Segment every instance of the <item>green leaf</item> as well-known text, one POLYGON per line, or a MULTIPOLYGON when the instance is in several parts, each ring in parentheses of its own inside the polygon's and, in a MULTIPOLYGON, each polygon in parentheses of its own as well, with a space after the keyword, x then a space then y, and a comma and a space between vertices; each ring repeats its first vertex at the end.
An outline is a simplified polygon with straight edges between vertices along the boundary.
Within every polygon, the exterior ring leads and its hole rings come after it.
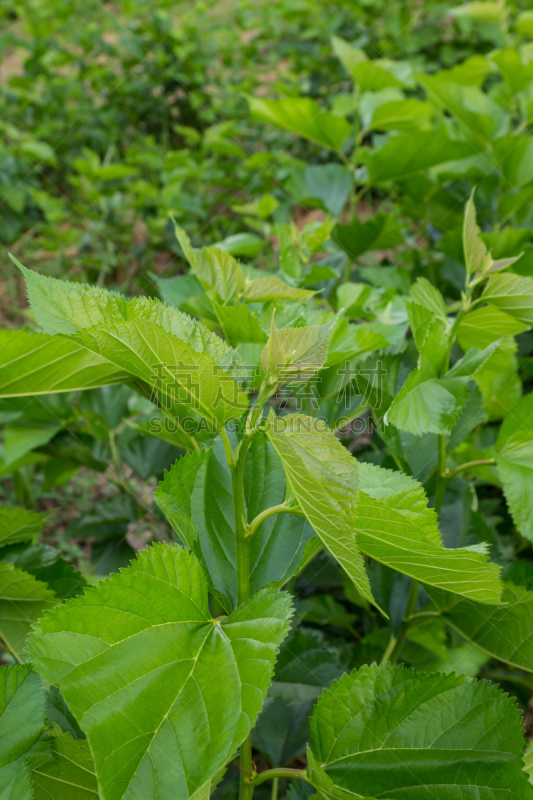
POLYGON ((533 325, 533 277, 524 277, 510 273, 491 275, 481 299, 502 310, 528 325, 533 325))
POLYGON ((159 301, 144 297, 128 300, 120 293, 107 291, 103 288, 50 278, 25 268, 16 259, 12 258, 24 275, 31 307, 37 321, 45 332, 71 335, 83 329, 90 329, 105 323, 137 322, 161 326, 168 333, 184 342, 197 352, 209 354, 222 369, 230 371, 241 363, 239 355, 215 334, 203 325, 182 312, 159 301))
POLYGON ((466 402, 468 395, 463 385, 446 387, 441 380, 436 378, 433 367, 424 362, 419 369, 410 373, 402 388, 394 400, 385 417, 387 424, 392 423, 396 427, 418 436, 428 432, 443 434, 450 434, 463 406, 466 402))
POLYGON ((400 227, 396 219, 388 214, 379 214, 363 222, 355 216, 350 223, 346 225, 337 224, 332 233, 332 239, 354 260, 367 251, 379 249, 386 249, 405 242, 400 227))
POLYGON ((0 547, 30 540, 38 533, 40 532, 44 524, 46 517, 46 513, 37 513, 29 509, 4 507, 6 508, 0 508, 0 547))
POLYGON ((79 345, 62 337, 31 333, 21 330, 0 330, 0 396, 7 397, 34 395, 81 390, 122 382, 128 379, 127 373, 117 369, 114 365, 79 346, 79 345))
POLYGON ((340 151, 341 147, 351 132, 351 125, 344 119, 324 110, 312 99, 292 97, 278 101, 266 100, 254 97, 247 97, 252 115, 256 118, 288 130, 313 142, 336 152, 340 151))
POLYGON ((253 257, 259 254, 265 243, 263 239, 255 234, 246 232, 233 234, 218 242, 215 245, 218 249, 226 251, 234 255, 249 256, 253 257))
POLYGON ((437 797, 459 798, 471 796, 485 800, 498 800, 505 797, 515 800, 530 800, 533 790, 522 770, 523 732, 519 711, 514 701, 492 684, 484 681, 472 681, 455 674, 418 674, 401 666, 365 666, 344 677, 321 696, 315 708, 311 722, 311 751, 308 758, 308 776, 324 798, 370 797, 394 800, 408 796, 422 800, 433 800, 437 797))
POLYGON ((392 69, 397 64, 381 59, 371 61, 363 50, 351 45, 339 37, 333 36, 332 40, 333 50, 343 65, 350 74, 362 93, 370 91, 379 91, 386 87, 400 87, 407 84, 395 76, 392 69))
POLYGON ((200 352, 168 331, 161 325, 140 319, 116 320, 113 315, 106 315, 98 325, 93 328, 80 329, 76 338, 88 349, 106 358, 119 367, 152 386, 164 407, 172 411, 177 419, 186 410, 207 421, 214 431, 222 427, 230 420, 240 417, 248 405, 247 396, 239 390, 237 383, 219 367, 214 358, 207 352, 200 352))
POLYGON ((387 506, 403 516, 430 539, 440 543, 440 535, 438 527, 438 516, 433 508, 428 508, 428 499, 423 487, 418 481, 402 472, 385 469, 366 462, 359 462, 358 469, 359 488, 372 498, 387 506))
POLYGON ((439 371, 449 350, 449 325, 432 311, 417 303, 406 299, 405 304, 410 327, 420 356, 418 365, 428 364, 436 374, 439 371))
POLYGON ((32 661, 47 680, 57 685, 89 741, 102 800, 166 798, 185 799, 205 785, 231 757, 250 730, 262 706, 271 677, 276 651, 286 634, 291 613, 289 596, 272 589, 262 590, 221 622, 209 616, 207 584, 201 567, 193 555, 168 544, 159 544, 140 552, 137 561, 124 571, 55 610, 37 625, 29 643, 32 661))
POLYGON ((371 130, 398 130, 403 131, 415 128, 426 127, 430 120, 432 115, 432 109, 429 103, 422 102, 414 98, 408 98, 406 99, 394 100, 380 104, 375 110, 367 127, 371 130))
MULTIPOLYGON (((215 594, 228 610, 234 607, 237 599, 237 587, 232 480, 222 443, 218 438, 213 444, 213 450, 190 454, 178 460, 166 475, 154 497, 155 501, 163 510, 180 539, 204 564, 215 594)), ((259 527, 250 542, 250 574, 251 592, 255 593, 267 585, 281 585, 297 571, 314 534, 306 520, 289 514, 268 517, 259 527)), ((260 431, 255 437, 247 456, 245 471, 245 502, 249 521, 263 511, 284 501, 286 492, 284 471, 274 449, 260 431)))
POLYGON ((337 560, 363 597, 373 603, 371 590, 353 524, 353 505, 357 484, 357 462, 328 428, 320 420, 298 414, 277 418, 272 410, 267 423, 267 434, 281 460, 291 489, 306 517, 323 543, 337 560))
POLYGON ((428 509, 424 509, 424 495, 419 483, 408 476, 390 475, 389 471, 367 463, 361 470, 361 481, 355 508, 353 525, 360 550, 373 559, 426 584, 450 590, 483 603, 496 604, 500 602, 503 585, 499 578, 500 569, 496 564, 489 562, 487 554, 466 548, 449 549, 442 546, 435 526, 435 517, 428 509))
POLYGON ((31 775, 34 791, 33 800, 99 800, 97 780, 94 768, 94 761, 87 741, 83 739, 73 739, 70 733, 62 731, 55 726, 52 753, 52 760, 44 763, 32 771, 31 775))
POLYGON ((266 302, 274 300, 280 300, 295 301, 308 298, 313 296, 314 292, 308 290, 292 287, 287 284, 279 278, 275 276, 269 276, 262 278, 252 279, 246 278, 243 294, 243 299, 247 302, 266 302))
POLYGON ((528 538, 533 539, 533 392, 522 398, 513 408, 504 421, 500 429, 496 445, 496 463, 510 512, 519 531, 528 538))
POLYGON ((500 606, 488 606, 433 587, 428 587, 427 592, 443 619, 470 642, 493 658, 533 673, 533 593, 523 586, 517 586, 506 580, 500 606))
POLYGON ((420 367, 409 374, 402 388, 393 401, 385 416, 387 424, 391 423, 400 429, 419 436, 425 433, 433 433, 450 435, 457 420, 469 397, 468 384, 484 366, 497 348, 499 342, 494 342, 483 350, 472 349, 441 378, 437 378, 435 367, 430 363, 428 358, 422 358, 420 367))
POLYGON ((261 359, 263 370, 272 382, 296 382, 308 379, 324 365, 328 356, 328 343, 338 320, 338 316, 325 324, 298 328, 287 328, 278 330, 273 316, 271 326, 270 338, 263 351, 261 359))
POLYGON ((58 549, 41 543, 34 543, 24 548, 12 548, 3 554, 3 562, 12 564, 19 569, 32 575, 38 580, 48 585, 58 598, 63 599, 73 597, 81 593, 86 584, 82 575, 70 564, 63 559, 58 549))
POLYGON ((398 180, 425 171, 438 164, 445 162, 468 157, 475 154, 473 147, 467 143, 462 141, 451 140, 442 127, 434 131, 418 131, 415 137, 410 131, 391 138, 383 147, 371 151, 365 155, 365 161, 369 174, 370 183, 374 184, 389 180, 398 180))
POLYGON ((530 84, 533 79, 533 64, 530 62, 523 63, 521 53, 516 49, 506 48, 497 52, 492 56, 492 60, 498 67, 508 86, 510 92, 514 95, 522 91, 530 84))
POLYGON ((225 304, 237 296, 243 290, 245 281, 241 266, 231 253, 216 246, 212 246, 199 249, 192 248, 189 238, 184 230, 175 225, 175 232, 186 257, 194 271, 199 282, 205 290, 214 292, 219 301, 225 304))
POLYGON ((295 193, 304 205, 306 200, 318 199, 325 210, 330 212, 334 217, 339 217, 353 188, 352 176, 346 167, 336 163, 313 164, 306 167, 298 174, 295 169, 293 176, 298 175, 299 179, 295 189, 295 193))
POLYGON ((247 305, 231 306, 222 306, 215 302, 213 304, 218 320, 228 342, 233 346, 242 342, 261 343, 265 343, 268 338, 260 325, 259 321, 252 311, 249 310, 247 305))
POLYGON ((418 277, 416 281, 411 288, 410 292, 410 296, 413 301, 427 310, 443 322, 447 324, 447 310, 441 293, 424 277, 418 277))
POLYGON ((39 676, 27 664, 8 667, 0 667, 0 739, 2 746, 0 753, 0 797, 4 800, 33 800, 33 795, 29 772, 32 761, 46 759, 47 743, 43 738, 45 731, 45 704, 46 700, 39 676))
POLYGON ((499 169, 507 183, 509 189, 518 190, 526 186, 533 181, 533 139, 529 136, 522 136, 508 135, 492 141, 499 169))
POLYGON ((472 347, 484 348, 501 337, 513 336, 528 329, 528 325, 495 306, 488 305, 468 312, 461 321, 457 330, 457 335, 460 345, 465 351, 472 347))
POLYGON ((472 0, 474 1, 463 4, 452 9, 451 12, 454 16, 461 17, 468 17, 475 20, 483 22, 492 23, 500 26, 504 23, 507 11, 504 4, 500 2, 491 2, 488 0, 472 0))
POLYGON ((46 584, 38 580, 32 575, 27 573, 11 564, 0 562, 0 635, 11 652, 22 662, 27 661, 27 656, 24 650, 27 636, 33 623, 59 602, 54 593, 46 584))
POLYGON ((43 446, 49 443, 63 427, 62 422, 22 422, 18 424, 13 423, 5 427, 4 432, 4 465, 8 466, 16 462, 25 455, 36 448, 43 446))
POLYGON ((287 704, 297 703, 316 699, 332 682, 343 674, 344 670, 340 664, 336 652, 328 646, 323 635, 319 631, 303 628, 294 631, 283 643, 277 660, 272 684, 268 691, 269 696, 282 698, 287 704))
POLYGON ((425 88, 428 95, 428 99, 434 107, 444 110, 448 110, 453 114, 465 136, 478 148, 482 150, 493 137, 507 133, 508 116, 502 107, 491 96, 475 86, 468 86, 442 79, 442 77, 419 74, 418 79, 425 88))
POLYGON ((490 421, 497 420, 507 417, 522 395, 522 382, 518 373, 517 342, 513 337, 503 337, 491 357, 476 375, 475 380, 483 395, 485 408, 490 421))

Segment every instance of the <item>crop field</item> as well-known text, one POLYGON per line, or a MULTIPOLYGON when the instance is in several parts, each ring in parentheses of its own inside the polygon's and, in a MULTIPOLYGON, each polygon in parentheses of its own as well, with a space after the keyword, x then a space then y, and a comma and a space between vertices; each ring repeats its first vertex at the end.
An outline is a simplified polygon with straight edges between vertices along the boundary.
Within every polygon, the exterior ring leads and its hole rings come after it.
POLYGON ((270 0, 155 0, 0 0, 0 800, 533 800, 533 3, 483 0, 270 0))

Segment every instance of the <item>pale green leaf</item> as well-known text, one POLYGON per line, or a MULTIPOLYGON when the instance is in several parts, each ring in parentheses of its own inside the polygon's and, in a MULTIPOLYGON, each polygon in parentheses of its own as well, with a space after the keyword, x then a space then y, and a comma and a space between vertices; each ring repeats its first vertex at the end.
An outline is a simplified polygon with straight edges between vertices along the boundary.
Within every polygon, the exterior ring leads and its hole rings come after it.
POLYGON ((11 652, 22 662, 27 660, 25 649, 26 639, 33 623, 41 617, 48 610, 54 607, 60 601, 46 583, 10 563, 0 562, 0 636, 4 641, 11 652))
POLYGON ((265 302, 275 300, 280 300, 295 301, 312 297, 315 292, 290 286, 279 278, 275 276, 267 276, 267 277, 252 279, 246 278, 244 287, 243 296, 246 302, 265 302))
POLYGON ((491 275, 483 294, 482 299, 528 325, 533 325, 533 278, 509 273, 491 275))
POLYGON ((482 350, 472 348, 441 378, 437 377, 435 368, 430 360, 429 355, 422 358, 420 367, 409 374, 402 388, 393 401, 385 417, 386 421, 401 429, 418 436, 425 433, 450 434, 471 393, 467 385, 485 365, 498 347, 498 342, 494 342, 482 350))
POLYGON ((273 312, 271 322, 270 335, 267 343, 263 349, 261 355, 261 364, 263 371, 271 384, 275 384, 278 373, 282 370, 285 365, 287 357, 281 341, 280 332, 275 323, 275 312, 273 312))
POLYGON ((428 508, 428 499, 423 487, 418 481, 402 472, 385 469, 366 462, 360 462, 358 468, 359 489, 371 497, 399 513, 403 516, 430 539, 440 544, 440 535, 438 527, 438 516, 433 508, 428 508))
POLYGON ((500 429, 496 445, 496 463, 510 512, 519 531, 529 539, 533 539, 533 392, 522 398, 509 412, 500 429))
POLYGON ((272 380, 278 378, 280 382, 300 381, 309 378, 323 366, 328 356, 328 344, 338 320, 338 316, 326 324, 297 328, 288 328, 277 330, 273 317, 272 321, 270 339, 263 351, 262 358, 262 365, 265 372, 272 380))
POLYGON ((208 352, 199 352, 186 342, 169 332, 161 325, 141 319, 116 320, 114 315, 105 315, 97 326, 79 330, 75 338, 88 349, 107 359, 117 366, 150 385, 157 393, 163 405, 171 410, 178 408, 174 416, 179 416, 179 408, 187 409, 193 414, 206 420, 215 432, 229 420, 239 418, 248 406, 248 400, 232 377, 224 373, 215 360, 208 352))
POLYGON ((0 509, 0 547, 30 540, 41 530, 44 524, 46 517, 46 513, 37 513, 29 509, 19 508, 4 507, 0 509))
POLYGON ((354 583, 363 597, 373 603, 372 596, 362 556, 359 549, 353 522, 353 505, 357 489, 357 462, 328 428, 320 420, 296 414, 278 418, 271 412, 267 424, 267 434, 281 460, 290 486, 306 517, 323 543, 330 551, 354 583))
POLYGON ((58 726, 54 726, 54 735, 51 755, 53 759, 43 763, 33 770, 31 775, 34 791, 33 800, 99 800, 97 780, 94 768, 94 761, 87 740, 83 739, 73 739, 69 732, 62 732, 58 726))
POLYGON ((4 800, 34 800, 29 772, 31 761, 37 757, 46 758, 47 744, 43 737, 45 730, 45 712, 46 700, 39 676, 27 665, 8 666, 0 667, 0 797, 4 800))
POLYGON ((339 37, 333 36, 332 41, 334 52, 359 88, 360 92, 379 91, 386 87, 400 87, 406 85, 405 80, 401 80, 394 72, 395 63, 381 59, 370 60, 364 51, 360 48, 354 47, 339 37))
POLYGON ((468 397, 468 392, 464 385, 446 385, 443 380, 437 378, 432 367, 426 363, 417 370, 411 372, 386 414, 386 421, 401 429, 419 436, 426 433, 450 434, 468 397))
POLYGON ((405 304, 410 326, 420 358, 419 365, 425 362, 431 366, 435 373, 439 371, 449 350, 449 329, 447 323, 432 310, 413 301, 405 300, 405 304))
POLYGON ((212 246, 199 249, 192 248, 189 238, 183 229, 175 224, 175 232, 186 257, 194 271, 198 280, 204 289, 214 292, 220 302, 227 303, 243 291, 245 279, 239 262, 227 251, 216 246, 212 246))
POLYGON ((507 417, 522 395, 522 383, 519 373, 519 364, 517 356, 517 343, 514 337, 507 336, 501 339, 496 349, 484 366, 476 373, 475 380, 483 395, 485 408, 490 420, 497 420, 507 417))
POLYGON ((230 253, 215 247, 207 247, 197 251, 194 266, 195 273, 202 286, 207 290, 213 290, 224 304, 237 296, 244 288, 244 277, 240 265, 230 253))
POLYGON ((505 4, 501 2, 492 2, 489 0, 472 0, 472 1, 455 7, 450 11, 454 16, 461 17, 469 17, 475 20, 501 25, 505 22, 506 12, 505 4))
POLYGON ((11 397, 44 394, 89 389, 124 381, 128 379, 127 373, 116 369, 114 365, 79 346, 74 342, 58 336, 52 336, 19 330, 0 330, 0 397, 11 397))
POLYGON ((227 341, 233 346, 242 342, 251 343, 265 343, 268 338, 260 325, 259 321, 254 313, 245 304, 234 306, 223 306, 213 301, 213 306, 219 322, 227 341))
POLYGON ((463 229, 463 243, 465 262, 468 274, 472 274, 478 272, 484 272, 489 269, 492 263, 492 259, 482 238, 481 233, 476 220, 476 209, 474 203, 474 189, 473 189, 466 204, 465 211, 463 229))
POLYGON ((315 707, 311 723, 311 750, 308 759, 308 776, 324 798, 385 798, 395 800, 406 797, 428 800, 444 797, 454 800, 471 797, 481 800, 531 800, 533 790, 522 770, 523 730, 520 714, 515 702, 494 685, 484 681, 472 681, 459 674, 420 674, 404 667, 373 664, 345 676, 322 695, 315 707))
POLYGON ((488 606, 433 587, 428 587, 427 592, 443 619, 469 641, 493 658, 533 673, 533 593, 523 586, 517 586, 509 582, 505 582, 500 606, 488 606))
POLYGON ((128 301, 121 293, 107 291, 103 288, 50 278, 25 268, 17 260, 13 259, 24 274, 31 308, 39 325, 46 333, 74 334, 81 329, 88 329, 110 320, 117 323, 136 321, 159 325, 168 333, 188 344, 196 352, 209 354, 222 369, 229 371, 242 362, 238 354, 215 334, 199 322, 186 314, 157 300, 145 297, 138 297, 128 301))
POLYGON ((255 97, 247 97, 253 117, 286 129, 315 143, 337 152, 351 133, 351 124, 346 120, 320 108, 318 104, 310 98, 300 98, 292 97, 277 101, 263 99, 255 97))
POLYGON ((410 296, 413 301, 425 308, 438 318, 447 324, 447 310, 441 293, 424 277, 418 277, 416 281, 411 288, 410 292, 410 296))
POLYGON ((354 514, 354 524, 358 545, 362 552, 374 559, 425 584, 444 588, 484 603, 496 603, 500 601, 503 586, 499 577, 500 569, 496 564, 489 562, 487 554, 467 549, 448 549, 441 544, 436 525, 436 517, 424 505, 425 496, 418 482, 409 477, 368 464, 359 466, 362 473, 354 514), (370 485, 370 492, 365 487, 365 483, 370 485))
POLYGON ((458 341, 465 351, 472 347, 483 348, 502 337, 515 335, 528 329, 527 325, 499 308, 491 305, 468 312, 461 321, 457 330, 458 341))
POLYGON ((250 730, 262 706, 270 680, 277 650, 287 631, 291 612, 289 596, 274 590, 264 589, 223 620, 213 620, 209 615, 207 583, 198 561, 190 554, 166 543, 143 550, 136 561, 127 569, 55 610, 37 625, 29 646, 32 660, 46 680, 57 685, 89 741, 102 800, 160 799, 185 800, 213 777, 230 758, 250 730))
POLYGON ((15 463, 29 452, 49 443, 62 428, 63 426, 61 422, 44 421, 42 422, 27 422, 21 421, 19 424, 13 423, 5 427, 3 434, 4 440, 4 466, 9 466, 15 463))
POLYGON ((393 101, 384 103, 377 108, 368 127, 372 130, 410 130, 414 128, 427 127, 432 115, 433 111, 429 103, 422 102, 414 98, 409 98, 405 99, 393 101))

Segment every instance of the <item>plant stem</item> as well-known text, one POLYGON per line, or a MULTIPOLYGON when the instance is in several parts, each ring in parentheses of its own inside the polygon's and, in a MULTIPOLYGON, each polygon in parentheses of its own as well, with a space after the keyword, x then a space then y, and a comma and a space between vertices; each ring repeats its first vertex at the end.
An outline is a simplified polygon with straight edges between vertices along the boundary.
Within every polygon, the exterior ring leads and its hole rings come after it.
POLYGON ((272 781, 272 783, 271 800, 278 800, 279 781, 279 777, 275 777, 272 781))
POLYGON ((484 466, 493 466, 496 462, 494 458, 490 458, 486 459, 481 459, 468 462, 462 464, 453 470, 447 472, 446 477, 447 480, 451 480, 450 479, 463 471, 473 468, 484 466))
MULTIPOLYGON (((242 439, 229 463, 231 467, 236 545, 237 583, 237 607, 249 600, 250 590, 250 560, 248 530, 245 507, 244 494, 244 470, 246 455, 253 438, 255 431, 253 431, 242 439)), ((239 800, 251 800, 255 786, 249 780, 255 773, 252 758, 251 736, 249 734, 240 747, 240 763, 241 771, 239 800)))
POLYGON ((288 506, 283 503, 272 507, 265 510, 256 516, 254 520, 249 525, 248 538, 251 538, 265 519, 276 514, 285 513, 291 513, 300 516, 304 516, 304 512, 295 507, 288 506))
POLYGON ((276 769, 267 770, 256 775, 249 783, 254 786, 256 786, 268 780, 273 780, 281 778, 300 779, 308 782, 306 771, 289 768, 274 768, 276 769))
POLYGON ((437 514, 439 514, 443 501, 448 480, 446 474, 446 439, 444 435, 439 435, 439 472, 435 494, 434 507, 437 514))
POLYGON ((397 640, 393 633, 391 635, 389 641, 380 661, 380 664, 384 664, 388 662, 394 649, 397 640))
POLYGON ((413 580, 406 610, 398 635, 389 655, 388 659, 391 664, 395 664, 403 649, 408 632, 411 626, 411 617, 414 611, 418 595, 419 585, 419 581, 413 580))

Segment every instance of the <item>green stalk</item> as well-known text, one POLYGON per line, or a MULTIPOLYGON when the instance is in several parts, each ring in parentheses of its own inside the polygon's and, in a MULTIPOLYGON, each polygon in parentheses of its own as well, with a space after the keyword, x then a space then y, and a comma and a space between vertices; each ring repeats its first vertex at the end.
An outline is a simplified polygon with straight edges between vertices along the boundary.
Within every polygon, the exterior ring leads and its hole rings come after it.
POLYGON ((276 768, 262 772, 255 776, 252 781, 253 787, 261 784, 268 780, 279 780, 279 778, 300 779, 309 782, 305 770, 301 770, 289 768, 276 768))
POLYGON ((448 480, 446 476, 446 437, 443 435, 439 435, 439 472, 437 480, 437 484, 435 493, 434 508, 437 514, 439 514, 443 501, 448 480))
MULTIPOLYGON (((250 595, 250 562, 249 541, 244 496, 244 470, 246 455, 253 438, 255 430, 244 437, 236 449, 230 464, 232 475, 232 482, 236 545, 237 579, 237 606, 246 602, 250 595)), ((239 800, 251 800, 253 795, 254 787, 250 780, 256 774, 253 766, 251 736, 249 735, 243 742, 240 749, 240 765, 241 771, 239 800)))

